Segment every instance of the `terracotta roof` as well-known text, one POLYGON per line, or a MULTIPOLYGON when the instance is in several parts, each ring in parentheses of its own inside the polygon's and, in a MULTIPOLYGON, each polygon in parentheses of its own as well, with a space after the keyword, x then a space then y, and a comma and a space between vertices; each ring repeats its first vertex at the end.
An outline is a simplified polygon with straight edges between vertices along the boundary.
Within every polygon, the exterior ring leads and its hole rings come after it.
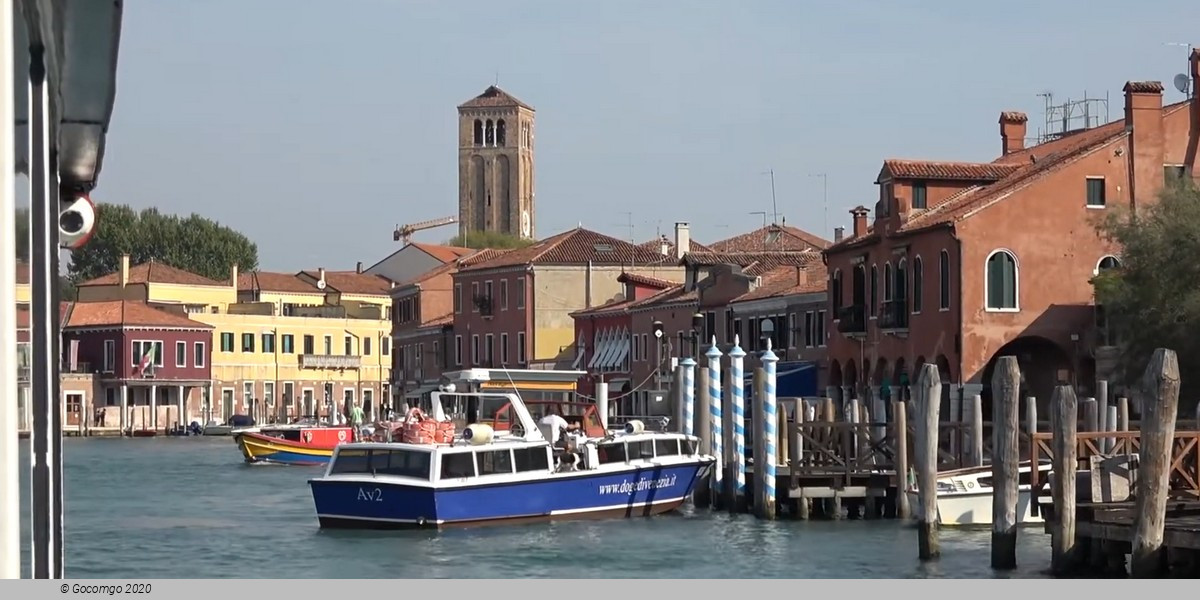
POLYGON ((459 105, 459 108, 486 108, 519 106, 531 110, 535 109, 492 84, 483 93, 478 96, 459 105))
POLYGON ((192 320, 180 315, 152 307, 142 302, 128 301, 106 301, 102 302, 76 302, 72 304, 65 326, 70 328, 83 327, 122 326, 165 327, 205 329, 212 329, 211 325, 192 320))
POLYGON ((427 244, 413 242, 409 244, 423 251, 444 263, 451 262, 455 260, 472 254, 476 251, 468 248, 443 245, 427 244))
POLYGON ((971 181, 996 181, 1010 175, 1017 167, 1007 164, 938 161, 886 159, 875 183, 891 178, 971 181))
MULTIPOLYGON (((153 283, 183 285, 223 287, 229 284, 225 282, 219 282, 185 270, 151 259, 150 261, 130 267, 127 283, 136 284, 153 283)), ((87 286, 118 285, 120 281, 120 270, 79 284, 79 287, 87 286)))
POLYGON ((825 266, 820 265, 820 269, 816 266, 802 267, 777 267, 761 275, 762 283, 754 290, 736 298, 730 302, 740 302, 787 296, 799 294, 825 292, 827 287, 825 266), (799 281, 801 277, 798 273, 802 268, 804 272, 804 283, 799 281))
POLYGON ((479 250, 463 258, 458 261, 460 267, 472 265, 482 262, 491 260, 497 257, 512 251, 512 249, 493 249, 489 248, 479 250))
POLYGON ((822 253, 812 250, 804 251, 780 252, 722 252, 690 253, 685 257, 684 262, 692 265, 711 266, 722 264, 730 264, 740 266, 746 275, 760 275, 775 268, 784 266, 797 267, 804 267, 822 262, 822 253))
MULTIPOLYGON (((638 244, 641 247, 654 252, 661 253, 662 244, 666 244, 669 252, 674 251, 675 247, 674 240, 662 235, 661 238, 654 239, 638 244)), ((714 250, 710 247, 693 240, 689 240, 689 251, 697 251, 699 252, 712 251, 714 250)))
POLYGON ((630 283, 647 287, 659 289, 666 289, 678 285, 678 282, 671 281, 634 273, 623 272, 618 278, 618 282, 625 283, 630 283))
POLYGON ((694 288, 689 291, 684 291, 684 285, 678 285, 651 296, 632 303, 629 309, 633 309, 646 308, 669 304, 690 303, 695 303, 699 301, 700 293, 698 288, 694 288))
POLYGON ((428 327, 449 325, 453 324, 454 317, 453 313, 447 313, 428 320, 423 320, 418 327, 428 327))
POLYGON ((1026 113, 1018 111, 1005 111, 1001 113, 1000 119, 1000 123, 1026 123, 1028 120, 1026 113))
POLYGON ((765 227, 708 245, 709 250, 716 252, 792 251, 796 251, 808 249, 822 249, 829 246, 830 242, 815 235, 792 226, 776 224, 770 224, 765 227))
POLYGON ((621 240, 580 227, 549 237, 530 246, 508 251, 491 259, 462 265, 461 272, 525 265, 579 265, 588 264, 618 266, 633 263, 639 265, 662 264, 669 258, 621 240))
POLYGON ((595 316, 610 313, 616 313, 628 308, 639 301, 624 298, 614 300, 596 307, 587 308, 575 311, 568 315, 574 317, 595 316))
POLYGON ((27 262, 19 259, 16 263, 16 284, 29 284, 31 280, 30 277, 30 264, 27 262))
POLYGON ((319 294, 323 293, 313 284, 298 277, 293 273, 253 271, 239 274, 238 281, 238 291, 260 291, 294 293, 308 293, 319 294))
MULTIPOLYGON (((390 280, 382 276, 368 273, 360 273, 356 271, 327 271, 325 273, 325 281, 328 287, 336 291, 347 294, 376 295, 388 296, 392 286, 390 280)), ((309 277, 314 281, 318 281, 321 273, 307 270, 297 274, 309 277)))
POLYGON ((1160 93, 1165 89, 1160 81, 1128 81, 1123 89, 1124 92, 1141 93, 1160 93))

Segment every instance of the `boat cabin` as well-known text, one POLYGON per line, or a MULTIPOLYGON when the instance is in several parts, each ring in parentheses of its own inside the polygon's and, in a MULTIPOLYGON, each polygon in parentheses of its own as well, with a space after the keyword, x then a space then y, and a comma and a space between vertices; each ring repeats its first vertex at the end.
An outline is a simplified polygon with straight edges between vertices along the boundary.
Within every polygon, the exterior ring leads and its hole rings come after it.
MULTIPOLYGON (((502 395, 490 396, 451 394, 440 394, 443 414, 455 424, 456 430, 460 430, 473 423, 485 423, 498 433, 512 433, 516 424, 516 435, 521 436, 520 420, 515 413, 512 402, 502 395)), ((589 437, 603 437, 606 432, 598 414, 596 405, 591 403, 549 400, 524 400, 524 404, 536 424, 554 409, 569 425, 575 425, 589 437)))
POLYGON ((258 433, 263 436, 272 437, 292 442, 324 447, 331 446, 353 440, 353 427, 326 427, 316 426, 312 427, 280 426, 282 427, 261 428, 258 433))

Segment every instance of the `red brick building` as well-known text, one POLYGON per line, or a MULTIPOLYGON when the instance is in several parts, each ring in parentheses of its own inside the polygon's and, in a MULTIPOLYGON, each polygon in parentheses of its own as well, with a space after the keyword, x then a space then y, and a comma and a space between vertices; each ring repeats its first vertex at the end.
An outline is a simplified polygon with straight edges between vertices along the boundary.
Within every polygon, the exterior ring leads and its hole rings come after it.
POLYGON ((141 301, 71 302, 63 330, 64 373, 90 375, 92 395, 88 395, 87 385, 74 389, 65 383, 63 387, 68 411, 67 426, 73 426, 80 413, 90 420, 93 414, 89 407, 120 407, 119 411, 106 411, 105 423, 92 423, 98 425, 154 429, 199 419, 204 392, 211 384, 212 326, 189 319, 182 314, 150 306, 141 301))
MULTIPOLYGON (((1100 269, 1120 266, 1119 250, 1096 234, 1093 222, 1115 208, 1130 208, 1153 202, 1167 179, 1196 175, 1197 138, 1200 134, 1200 96, 1164 107, 1159 82, 1129 82, 1124 87, 1125 118, 1025 148, 1026 115, 1007 111, 1000 115, 1001 156, 988 163, 885 160, 877 180, 881 194, 872 212, 861 206, 853 210, 853 234, 826 250, 833 334, 829 346, 831 395, 864 397, 903 382, 923 363, 936 363, 944 383, 943 396, 980 393, 989 398, 987 387, 997 356, 1016 355, 1025 378, 1022 393, 1047 401, 1054 385, 1067 381, 1089 396, 1097 377, 1106 377, 1106 349, 1096 333, 1091 279, 1100 269)), ((1200 81, 1200 49, 1191 55, 1192 78, 1200 81)))

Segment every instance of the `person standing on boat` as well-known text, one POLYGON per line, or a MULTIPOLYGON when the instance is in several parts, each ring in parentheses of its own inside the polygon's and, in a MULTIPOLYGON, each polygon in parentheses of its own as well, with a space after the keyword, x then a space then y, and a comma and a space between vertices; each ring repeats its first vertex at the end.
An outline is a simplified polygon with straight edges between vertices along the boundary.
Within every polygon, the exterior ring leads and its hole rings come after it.
POLYGON ((359 404, 355 401, 350 410, 350 423, 357 438, 362 439, 362 430, 364 415, 363 410, 359 404))
POLYGON ((551 430, 551 445, 557 445, 560 440, 562 432, 577 429, 577 425, 569 424, 561 415, 558 407, 552 404, 548 407, 546 415, 540 420, 540 424, 549 426, 551 430))

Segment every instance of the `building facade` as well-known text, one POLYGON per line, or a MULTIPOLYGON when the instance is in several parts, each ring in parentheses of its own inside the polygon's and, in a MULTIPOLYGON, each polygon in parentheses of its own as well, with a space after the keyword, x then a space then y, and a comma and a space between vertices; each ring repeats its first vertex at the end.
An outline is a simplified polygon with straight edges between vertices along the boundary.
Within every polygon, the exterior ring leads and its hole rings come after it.
POLYGON ((536 229, 534 194, 534 109, 495 86, 489 86, 483 93, 458 107, 459 131, 459 219, 460 235, 472 231, 495 231, 534 240, 536 229))
MULTIPOLYGON (((861 206, 853 210, 853 235, 826 250, 830 292, 830 393, 840 397, 868 397, 910 381, 922 363, 936 363, 943 382, 943 397, 982 394, 989 404, 991 372, 999 356, 1016 355, 1023 372, 1022 394, 1047 402, 1055 384, 1073 384, 1082 395, 1093 395, 1095 380, 1109 377, 1105 342, 1097 335, 1091 278, 1102 269, 1120 267, 1119 249, 1096 233, 1095 222, 1110 211, 1151 204, 1169 180, 1196 175, 1196 146, 1200 128, 1200 96, 1164 107, 1159 82, 1128 82, 1125 87, 1125 118, 1025 147, 1027 117, 1019 112, 1003 112, 1000 121, 1002 155, 990 163, 887 160, 877 179, 881 195, 872 212, 861 206)), ((1200 79, 1199 50, 1191 58, 1193 79, 1200 79)))

